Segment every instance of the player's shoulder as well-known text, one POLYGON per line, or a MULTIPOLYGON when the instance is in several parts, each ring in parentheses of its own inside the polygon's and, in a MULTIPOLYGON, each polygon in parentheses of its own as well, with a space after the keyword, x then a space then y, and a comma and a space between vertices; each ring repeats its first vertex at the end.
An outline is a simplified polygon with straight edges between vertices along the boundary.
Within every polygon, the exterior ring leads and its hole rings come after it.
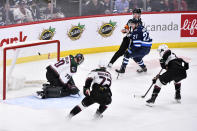
POLYGON ((137 30, 143 32, 147 31, 145 27, 143 25, 139 25, 137 28, 137 30))
POLYGON ((166 50, 163 55, 162 58, 165 60, 167 60, 170 55, 172 54, 171 50, 166 50))

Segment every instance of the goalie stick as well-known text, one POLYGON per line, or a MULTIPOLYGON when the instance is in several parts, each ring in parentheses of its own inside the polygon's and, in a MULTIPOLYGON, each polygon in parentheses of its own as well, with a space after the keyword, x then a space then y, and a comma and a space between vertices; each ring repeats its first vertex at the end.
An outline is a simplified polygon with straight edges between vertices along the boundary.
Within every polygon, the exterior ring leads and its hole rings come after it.
MULTIPOLYGON (((153 82, 151 85, 144 95, 135 95, 134 93, 134 98, 145 98, 148 93, 154 84, 153 82)), ((161 69, 157 76, 161 74, 159 73, 161 73, 163 69, 161 69)), ((156 81, 158 78, 159 77, 156 77, 156 81)))

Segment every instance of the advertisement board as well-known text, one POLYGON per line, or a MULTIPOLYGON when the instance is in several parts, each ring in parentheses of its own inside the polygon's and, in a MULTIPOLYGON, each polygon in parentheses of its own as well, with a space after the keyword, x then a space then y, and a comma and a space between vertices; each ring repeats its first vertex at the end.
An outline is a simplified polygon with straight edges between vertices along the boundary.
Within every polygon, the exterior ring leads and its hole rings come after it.
MULTIPOLYGON (((125 15, 120 15, 104 16, 98 16, 83 17, 76 19, 69 19, 53 20, 46 22, 40 22, 21 25, 12 26, 8 27, 0 28, 0 48, 4 45, 8 44, 12 44, 16 42, 24 42, 40 40, 49 40, 54 39, 60 40, 61 44, 61 51, 79 50, 86 50, 88 53, 88 48, 90 53, 94 53, 95 50, 90 50, 93 49, 99 48, 100 52, 105 51, 112 51, 116 49, 112 49, 121 44, 124 34, 121 33, 121 30, 132 16, 129 14, 125 15)), ((192 13, 190 12, 188 13, 154 13, 156 14, 147 13, 143 14, 142 17, 143 24, 147 29, 150 33, 150 36, 153 40, 153 45, 160 43, 165 43, 169 45, 175 43, 180 43, 179 48, 182 42, 186 45, 191 43, 197 47, 197 31, 197 12, 192 13)), ((29 50, 22 55, 28 56, 29 50)), ((45 48, 41 50, 48 50, 45 48)))

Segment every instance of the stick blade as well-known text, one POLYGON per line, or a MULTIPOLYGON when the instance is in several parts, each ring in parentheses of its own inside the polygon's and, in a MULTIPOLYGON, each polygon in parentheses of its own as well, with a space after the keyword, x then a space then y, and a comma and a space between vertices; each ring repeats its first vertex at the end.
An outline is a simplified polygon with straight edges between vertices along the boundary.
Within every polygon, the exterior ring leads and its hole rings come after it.
POLYGON ((144 96, 139 95, 135 95, 134 93, 134 98, 144 98, 144 96))

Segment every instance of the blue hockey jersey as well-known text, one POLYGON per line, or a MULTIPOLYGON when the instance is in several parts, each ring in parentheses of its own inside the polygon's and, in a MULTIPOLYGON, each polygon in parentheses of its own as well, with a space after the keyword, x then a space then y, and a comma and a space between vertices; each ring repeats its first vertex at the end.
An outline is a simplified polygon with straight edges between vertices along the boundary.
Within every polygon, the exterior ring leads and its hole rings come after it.
POLYGON ((149 49, 152 45, 152 40, 149 36, 149 32, 147 32, 146 28, 143 26, 142 25, 138 26, 136 29, 132 30, 134 31, 132 32, 130 37, 132 41, 130 45, 129 44, 129 49, 143 47, 149 47, 149 49))

